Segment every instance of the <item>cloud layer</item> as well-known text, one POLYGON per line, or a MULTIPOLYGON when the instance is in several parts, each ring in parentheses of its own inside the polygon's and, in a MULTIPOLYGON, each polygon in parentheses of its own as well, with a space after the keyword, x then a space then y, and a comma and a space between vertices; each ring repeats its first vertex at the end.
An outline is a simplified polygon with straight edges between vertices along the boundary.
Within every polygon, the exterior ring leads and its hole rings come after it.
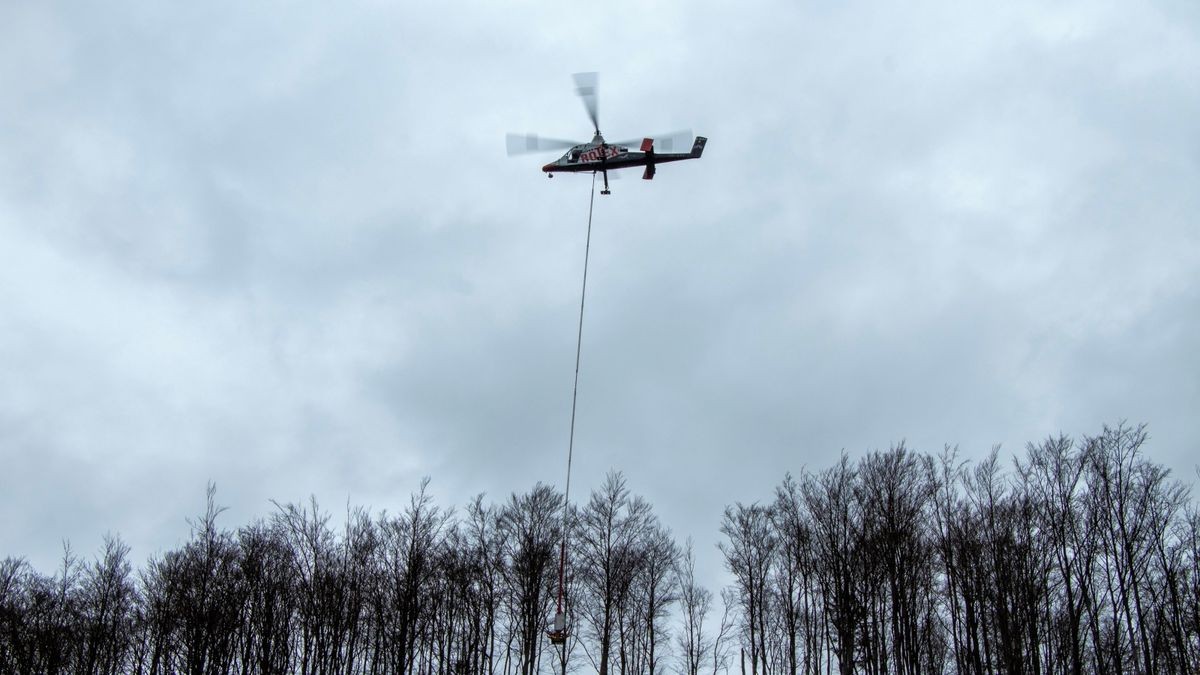
POLYGON ((65 538, 90 554, 105 531, 121 532, 141 559, 186 537, 185 516, 201 508, 205 481, 215 480, 232 526, 268 512, 270 498, 397 508, 426 473, 443 504, 563 481, 589 178, 541 178, 538 158, 503 158, 506 130, 585 138, 590 131, 567 75, 599 69, 601 129, 616 138, 689 127, 711 138, 703 160, 665 166, 652 183, 625 179, 596 204, 577 426, 574 489, 589 490, 609 467, 621 469, 680 536, 695 535, 710 576, 720 567, 712 546, 723 504, 764 498, 783 474, 900 441, 929 452, 954 443, 970 456, 1059 433, 1092 433, 1121 419, 1150 423, 1153 456, 1190 482, 1200 430, 1200 232, 1200 17, 1189 3, 923 4, 904 7, 759 2, 744 6, 676 2, 596 8, 526 2, 426 10, 371 2, 323 10, 278 3, 181 8, 112 3, 100 9, 9 2, 0 14, 0 310, 0 554, 22 554, 46 569, 65 538))

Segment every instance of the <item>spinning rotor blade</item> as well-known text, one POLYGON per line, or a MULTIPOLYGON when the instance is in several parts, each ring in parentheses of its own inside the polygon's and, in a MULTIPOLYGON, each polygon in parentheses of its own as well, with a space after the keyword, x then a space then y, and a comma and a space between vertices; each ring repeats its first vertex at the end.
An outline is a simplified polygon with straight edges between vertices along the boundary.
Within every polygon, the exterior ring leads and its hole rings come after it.
POLYGON ((654 151, 659 152, 685 152, 690 150, 693 140, 692 130, 680 130, 669 134, 651 135, 635 139, 615 142, 609 145, 627 146, 632 147, 641 144, 643 138, 650 138, 654 140, 654 151))
POLYGON ((506 138, 506 146, 508 156, 567 149, 580 144, 580 142, 574 141, 540 137, 535 134, 521 134, 507 133, 506 138))
POLYGON ((589 72, 585 73, 577 73, 573 76, 576 86, 576 92, 582 99, 597 134, 599 134, 598 115, 597 82, 598 78, 596 72, 589 72))

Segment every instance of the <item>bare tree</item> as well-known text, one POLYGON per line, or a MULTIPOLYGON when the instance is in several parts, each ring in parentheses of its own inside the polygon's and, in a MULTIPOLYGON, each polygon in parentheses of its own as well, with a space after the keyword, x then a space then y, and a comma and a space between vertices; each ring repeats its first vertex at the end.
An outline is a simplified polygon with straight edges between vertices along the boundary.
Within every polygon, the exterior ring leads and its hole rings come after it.
POLYGON ((736 620, 733 610, 739 602, 736 593, 730 589, 726 588, 721 590, 722 612, 717 631, 713 639, 712 647, 710 651, 712 670, 713 675, 728 671, 733 646, 732 641, 736 620))
POLYGON ((670 647, 667 616, 679 596, 678 580, 674 573, 680 554, 679 549, 668 529, 661 525, 656 517, 651 517, 649 525, 640 543, 642 553, 635 580, 642 629, 645 672, 651 675, 660 674, 664 654, 670 647))
POLYGON ((238 552, 238 577, 241 581, 242 608, 239 647, 239 660, 242 673, 276 673, 293 671, 293 663, 290 643, 293 633, 296 596, 296 583, 293 577, 293 553, 287 541, 279 531, 260 521, 240 530, 237 540, 238 552))
POLYGON ((618 629, 619 610, 625 603, 639 563, 638 543, 649 525, 650 506, 643 499, 631 497, 624 478, 619 472, 609 472, 601 488, 592 492, 589 503, 580 511, 576 560, 580 582, 580 612, 589 627, 592 647, 589 651, 599 675, 608 675, 614 648, 614 634, 618 629))
POLYGON ((741 605, 747 641, 751 656, 751 674, 768 673, 766 662, 767 586, 777 540, 771 521, 771 508, 756 504, 746 505, 738 503, 733 507, 726 507, 720 531, 728 540, 720 544, 727 568, 735 576, 737 595, 741 605))
POLYGON ((860 593, 863 565, 861 548, 862 526, 854 491, 856 472, 844 453, 835 466, 817 475, 806 475, 802 484, 802 491, 812 524, 815 569, 823 601, 823 617, 831 630, 832 650, 837 659, 840 673, 847 675, 855 671, 861 624, 865 617, 865 607, 860 593))
POLYGON ((854 500, 860 505, 862 522, 862 559, 865 566, 867 612, 872 628, 864 638, 865 652, 871 655, 880 671, 907 674, 932 670, 927 648, 937 627, 928 620, 933 601, 933 544, 925 528, 934 490, 922 461, 901 444, 885 453, 871 453, 861 460, 854 500))
POLYGON ((510 597, 511 629, 517 648, 517 668, 522 675, 531 675, 537 671, 547 617, 553 598, 558 545, 561 535, 561 512, 563 497, 548 486, 539 483, 526 495, 513 495, 499 514, 499 529, 505 552, 505 579, 510 597))
POLYGON ((437 575, 436 561, 443 529, 449 517, 435 506, 427 490, 430 479, 425 478, 403 513, 395 517, 382 516, 379 521, 382 581, 381 592, 371 605, 376 626, 373 668, 407 675, 415 669, 424 646, 422 631, 428 615, 430 598, 437 575))
POLYGON ((679 590, 681 629, 676 637, 679 650, 679 672, 683 675, 699 675, 701 669, 705 664, 713 642, 706 630, 705 624, 711 610, 712 592, 697 583, 695 575, 695 558, 692 540, 690 536, 686 542, 682 556, 678 559, 674 570, 679 590))
POLYGON ((86 570, 83 576, 82 617, 84 628, 85 653, 82 672, 100 675, 113 675, 126 670, 126 657, 131 647, 133 610, 136 600, 136 593, 131 575, 131 565, 128 560, 129 546, 111 534, 104 537, 104 550, 100 558, 86 570))

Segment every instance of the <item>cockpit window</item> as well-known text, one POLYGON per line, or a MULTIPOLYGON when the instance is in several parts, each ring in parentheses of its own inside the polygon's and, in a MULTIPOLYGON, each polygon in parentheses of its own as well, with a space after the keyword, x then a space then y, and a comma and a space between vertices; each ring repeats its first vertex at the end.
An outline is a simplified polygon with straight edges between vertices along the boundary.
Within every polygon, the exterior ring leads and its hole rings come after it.
POLYGON ((581 151, 577 149, 575 149, 570 152, 569 159, 570 162, 577 162, 579 159, 581 151))

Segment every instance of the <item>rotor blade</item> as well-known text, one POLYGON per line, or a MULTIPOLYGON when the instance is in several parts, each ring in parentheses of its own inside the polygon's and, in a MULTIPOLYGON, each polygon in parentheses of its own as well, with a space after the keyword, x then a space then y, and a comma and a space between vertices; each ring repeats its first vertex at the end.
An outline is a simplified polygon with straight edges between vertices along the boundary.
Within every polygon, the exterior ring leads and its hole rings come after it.
POLYGON ((587 72, 585 73, 577 73, 573 75, 576 86, 576 92, 582 99, 597 134, 599 133, 598 116, 597 82, 598 77, 596 72, 587 72))
POLYGON ((640 145, 644 138, 650 138, 654 140, 654 148, 656 152, 685 152, 690 150, 693 139, 692 130, 680 130, 668 134, 650 135, 640 138, 609 143, 609 145, 626 146, 630 147, 640 145))
POLYGON ((580 144, 580 142, 567 140, 540 137, 535 134, 523 134, 507 133, 506 138, 506 147, 508 156, 567 149, 580 144))

